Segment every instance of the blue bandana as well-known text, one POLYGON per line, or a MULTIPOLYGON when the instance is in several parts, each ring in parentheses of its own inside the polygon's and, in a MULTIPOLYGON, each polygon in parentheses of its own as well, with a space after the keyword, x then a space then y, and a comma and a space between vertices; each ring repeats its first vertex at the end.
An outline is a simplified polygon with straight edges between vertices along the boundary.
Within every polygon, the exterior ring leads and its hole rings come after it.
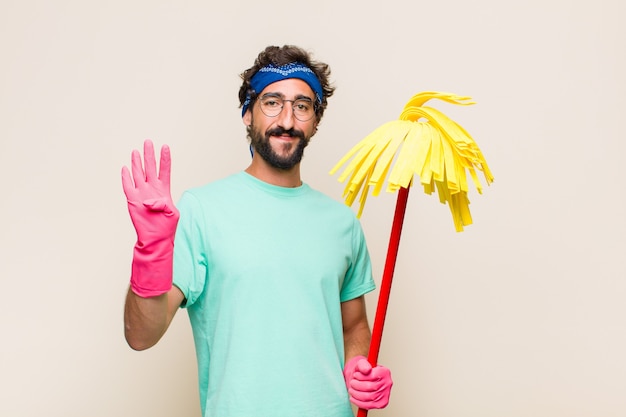
MULTIPOLYGON (((258 94, 262 91, 269 85, 275 82, 291 78, 299 79, 304 81, 309 85, 316 95, 316 102, 321 105, 323 94, 323 90, 320 82, 312 70, 302 63, 296 62, 277 67, 272 64, 270 64, 262 68, 254 75, 250 81, 250 85, 254 92, 258 94)), ((242 107, 242 118, 245 113, 251 101, 249 93, 242 107)))

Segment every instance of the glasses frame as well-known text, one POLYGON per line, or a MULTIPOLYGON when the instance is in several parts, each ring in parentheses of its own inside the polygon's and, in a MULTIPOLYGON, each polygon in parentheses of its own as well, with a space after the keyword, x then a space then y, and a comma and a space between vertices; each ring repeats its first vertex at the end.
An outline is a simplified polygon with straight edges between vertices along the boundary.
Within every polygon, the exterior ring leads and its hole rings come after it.
POLYGON ((267 117, 271 117, 272 118, 277 117, 281 114, 284 109, 285 102, 291 102, 292 112, 293 116, 300 122, 307 122, 315 118, 317 114, 318 104, 317 102, 307 97, 302 97, 291 100, 283 98, 280 94, 272 93, 267 93, 262 96, 258 97, 257 98, 261 112, 267 117), (311 117, 304 119, 300 118, 296 113, 295 106, 295 102, 303 100, 313 105, 313 111, 311 117), (280 106, 280 110, 277 114, 273 115, 268 115, 263 109, 262 101, 267 98, 272 98, 280 100, 283 104, 280 106))

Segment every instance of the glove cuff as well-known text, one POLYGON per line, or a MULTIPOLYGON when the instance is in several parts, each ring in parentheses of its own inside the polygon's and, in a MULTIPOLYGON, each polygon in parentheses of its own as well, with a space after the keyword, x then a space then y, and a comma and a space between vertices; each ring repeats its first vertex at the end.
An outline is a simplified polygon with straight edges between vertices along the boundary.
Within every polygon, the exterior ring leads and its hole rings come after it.
POLYGON ((133 253, 132 270, 130 282, 132 291, 136 294, 145 298, 158 296, 167 292, 172 288, 173 274, 173 255, 174 245, 171 239, 163 239, 165 240, 150 243, 149 245, 136 245, 133 253))

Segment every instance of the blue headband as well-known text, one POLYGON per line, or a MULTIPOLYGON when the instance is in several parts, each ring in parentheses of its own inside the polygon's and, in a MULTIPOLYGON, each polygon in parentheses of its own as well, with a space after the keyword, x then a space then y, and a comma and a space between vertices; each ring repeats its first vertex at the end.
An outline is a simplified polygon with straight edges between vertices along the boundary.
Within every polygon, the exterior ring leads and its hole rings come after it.
MULTIPOLYGON (((270 64, 262 68, 251 78, 250 83, 252 90, 257 94, 264 90, 267 86, 275 82, 291 78, 299 79, 304 81, 309 85, 316 95, 316 103, 322 104, 323 90, 319 80, 311 69, 302 63, 294 62, 278 67, 270 64)), ((249 92, 242 107, 242 118, 252 100, 249 92)))

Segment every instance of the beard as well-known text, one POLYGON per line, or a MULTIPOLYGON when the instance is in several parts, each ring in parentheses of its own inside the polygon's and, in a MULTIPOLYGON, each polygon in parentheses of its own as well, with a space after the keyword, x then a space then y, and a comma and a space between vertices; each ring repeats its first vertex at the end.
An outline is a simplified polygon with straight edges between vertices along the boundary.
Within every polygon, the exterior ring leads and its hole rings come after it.
POLYGON ((266 131, 264 134, 253 127, 253 122, 248 127, 248 135, 251 145, 258 154, 272 167, 282 170, 288 170, 292 168, 300 162, 304 154, 304 150, 310 141, 310 137, 306 138, 304 132, 296 129, 292 129, 286 130, 279 127, 266 131), (281 144, 282 153, 278 153, 272 146, 270 139, 271 136, 280 136, 285 134, 300 139, 296 142, 281 144))

